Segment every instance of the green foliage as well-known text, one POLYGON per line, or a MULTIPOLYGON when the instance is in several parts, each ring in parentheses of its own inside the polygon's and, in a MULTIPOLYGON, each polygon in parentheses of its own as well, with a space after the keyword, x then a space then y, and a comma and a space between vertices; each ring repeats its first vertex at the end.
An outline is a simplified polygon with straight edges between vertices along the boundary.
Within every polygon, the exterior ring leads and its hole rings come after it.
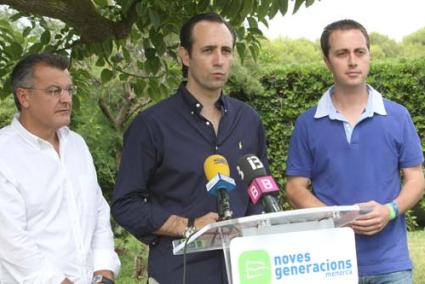
POLYGON ((279 38, 274 40, 267 40, 261 41, 262 48, 259 55, 257 66, 264 70, 273 69, 274 66, 293 64, 305 64, 318 63, 322 61, 322 57, 320 47, 318 42, 313 42, 303 38, 299 39, 279 38))
POLYGON ((122 236, 123 237, 116 238, 115 243, 116 250, 118 254, 122 264, 120 273, 120 277, 116 281, 117 284, 127 284, 146 283, 147 279, 147 263, 148 247, 136 239, 132 236, 127 234, 122 236))
POLYGON ((13 115, 17 110, 12 96, 10 96, 2 101, 1 100, 0 115, 0 128, 9 125, 12 119, 13 115))
POLYGON ((86 100, 78 112, 73 113, 71 129, 83 136, 89 146, 96 168, 99 183, 106 198, 110 201, 114 185, 120 151, 122 144, 121 133, 114 130, 113 128, 100 111, 95 100, 86 100))
POLYGON ((424 282, 425 276, 425 260, 424 256, 425 248, 425 230, 419 230, 408 233, 408 244, 410 255, 414 264, 413 275, 413 283, 417 283, 419 284, 424 282))
POLYGON ((425 46, 425 26, 417 31, 407 36, 403 39, 403 43, 406 44, 411 44, 425 46))
POLYGON ((370 34, 371 50, 371 54, 372 54, 374 58, 382 59, 387 58, 395 58, 399 56, 400 56, 402 47, 394 40, 389 38, 388 36, 374 32, 370 34), (377 52, 374 51, 375 48, 379 48, 382 53, 382 55, 378 56, 377 52))
MULTIPOLYGON (((260 51, 260 40, 263 36, 258 26, 259 21, 266 25, 268 20, 279 12, 285 14, 288 9, 288 0, 230 0, 226 1, 220 0, 175 1, 157 0, 139 1, 129 0, 109 1, 105 0, 43 1, 34 6, 30 1, 8 0, 7 17, 3 17, 0 23, 0 81, 5 82, 5 75, 10 73, 10 67, 24 54, 43 51, 52 51, 70 54, 74 61, 82 61, 88 58, 96 58, 96 64, 101 70, 100 78, 104 84, 115 78, 143 90, 135 94, 139 96, 148 96, 157 101, 168 95, 174 84, 166 83, 178 76, 169 65, 171 59, 176 62, 179 30, 183 23, 193 15, 204 12, 214 11, 225 17, 234 26, 238 39, 237 51, 242 60, 250 53, 256 59, 260 51)), ((303 4, 307 7, 313 4, 314 0, 297 0, 293 12, 295 13, 303 4)), ((5 96, 11 92, 7 89, 2 89, 0 95, 5 96)))

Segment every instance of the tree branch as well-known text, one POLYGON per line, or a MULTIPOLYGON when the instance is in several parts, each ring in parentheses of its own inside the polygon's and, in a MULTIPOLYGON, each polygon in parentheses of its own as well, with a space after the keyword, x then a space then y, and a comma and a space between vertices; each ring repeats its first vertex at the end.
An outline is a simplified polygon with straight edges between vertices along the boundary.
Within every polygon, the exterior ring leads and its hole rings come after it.
POLYGON ((54 18, 62 21, 72 27, 80 37, 80 43, 100 43, 110 38, 117 39, 126 38, 130 32, 133 25, 137 18, 137 13, 135 7, 138 1, 135 0, 121 21, 115 22, 101 15, 91 0, 34 0, 30 1, 24 0, 0 0, 0 4, 8 5, 12 8, 25 13, 54 18))

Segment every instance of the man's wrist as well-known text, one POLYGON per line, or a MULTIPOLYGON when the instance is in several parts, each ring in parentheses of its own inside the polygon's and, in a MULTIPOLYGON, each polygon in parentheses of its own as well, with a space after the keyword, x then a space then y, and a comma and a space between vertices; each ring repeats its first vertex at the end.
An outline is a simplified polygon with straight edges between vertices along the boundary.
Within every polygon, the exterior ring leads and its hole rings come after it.
POLYGON ((392 220, 393 220, 400 215, 400 210, 397 203, 396 203, 394 199, 392 202, 386 204, 386 205, 389 210, 389 219, 392 220))
POLYGON ((99 275, 94 275, 92 282, 92 284, 102 283, 105 284, 114 284, 114 280, 113 280, 102 275, 98 274, 99 275))
POLYGON ((194 224, 195 222, 195 218, 189 217, 188 220, 188 222, 184 232, 183 235, 185 238, 189 238, 196 230, 196 228, 194 224))

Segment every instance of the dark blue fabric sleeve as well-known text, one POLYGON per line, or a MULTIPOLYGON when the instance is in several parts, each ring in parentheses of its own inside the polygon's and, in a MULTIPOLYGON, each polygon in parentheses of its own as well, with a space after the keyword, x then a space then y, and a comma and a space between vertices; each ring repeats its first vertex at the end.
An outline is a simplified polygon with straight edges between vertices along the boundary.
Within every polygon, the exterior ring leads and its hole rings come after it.
POLYGON ((152 233, 160 228, 163 223, 169 218, 171 214, 161 207, 150 202, 150 193, 148 189, 149 177, 154 174, 159 158, 159 153, 155 139, 145 120, 140 114, 130 126, 124 136, 124 145, 119 169, 113 194, 113 200, 111 208, 113 216, 118 223, 141 241, 148 244, 153 242, 157 237, 152 233))

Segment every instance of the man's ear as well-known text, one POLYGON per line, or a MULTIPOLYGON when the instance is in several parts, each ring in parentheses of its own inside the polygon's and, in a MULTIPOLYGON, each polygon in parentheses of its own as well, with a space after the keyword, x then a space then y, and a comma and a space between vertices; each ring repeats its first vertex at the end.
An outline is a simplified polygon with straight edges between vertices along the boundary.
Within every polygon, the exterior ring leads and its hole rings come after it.
POLYGON ((28 108, 30 104, 29 101, 29 97, 28 90, 26 90, 22 88, 17 88, 16 91, 16 97, 22 109, 23 108, 28 108))
POLYGON ((187 67, 189 67, 189 60, 190 56, 188 50, 183 47, 179 47, 178 52, 180 58, 182 62, 182 64, 183 64, 187 67))

